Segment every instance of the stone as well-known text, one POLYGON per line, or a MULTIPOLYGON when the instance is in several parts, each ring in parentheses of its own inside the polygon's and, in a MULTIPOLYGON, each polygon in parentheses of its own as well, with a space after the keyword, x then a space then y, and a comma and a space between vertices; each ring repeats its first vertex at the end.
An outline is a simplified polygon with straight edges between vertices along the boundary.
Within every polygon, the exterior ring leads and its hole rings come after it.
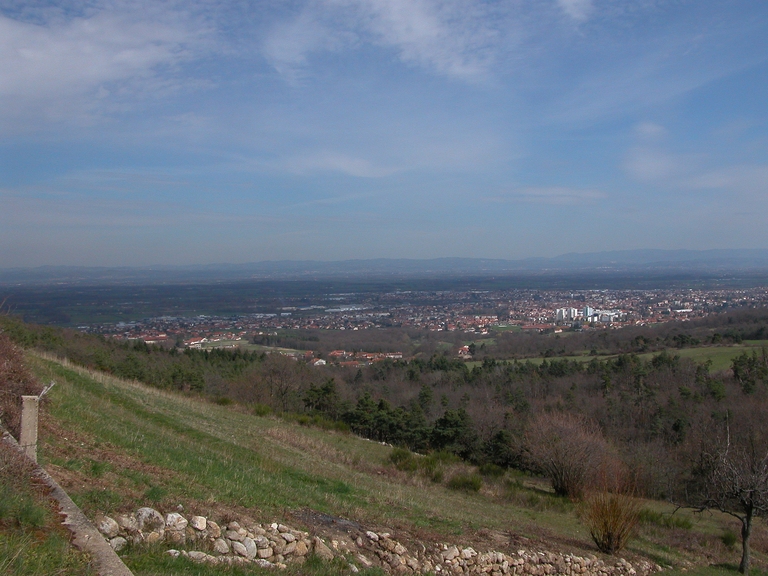
POLYGON ((153 531, 145 535, 144 542, 150 545, 155 544, 163 540, 164 536, 164 529, 159 531, 153 531))
POLYGON ((217 538, 214 542, 213 547, 214 551, 219 554, 227 554, 231 551, 229 545, 225 539, 221 538, 217 538))
POLYGON ((187 527, 188 523, 187 519, 183 516, 177 512, 173 512, 166 515, 165 520, 165 525, 166 529, 177 531, 183 531, 187 527))
POLYGON ((395 554, 402 555, 406 553, 407 551, 405 547, 401 544, 399 543, 395 543, 394 550, 393 550, 395 554))
POLYGON ((235 540, 232 544, 232 551, 236 554, 243 557, 247 557, 247 550, 243 543, 235 540))
POLYGON ((257 565, 262 568, 266 568, 268 569, 275 568, 274 564, 266 560, 262 559, 258 559, 253 562, 257 565))
POLYGON ((138 531, 138 524, 134 516, 118 515, 115 519, 122 530, 123 530, 129 533, 133 533, 138 531))
POLYGON ((173 558, 178 558, 181 554, 180 550, 170 549, 166 551, 166 554, 172 557, 173 558))
POLYGON ((477 555, 477 553, 473 548, 469 547, 464 549, 461 552, 461 558, 464 559, 468 559, 472 558, 477 555))
POLYGON ((118 536, 113 538, 109 541, 110 545, 115 552, 121 551, 129 542, 123 537, 118 536))
POLYGON ((370 560, 365 556, 361 554, 357 554, 355 557, 362 566, 366 568, 371 568, 369 567, 373 566, 373 562, 370 560))
POLYGON ((165 527, 165 520, 161 514, 155 509, 147 507, 143 507, 136 511, 136 521, 139 530, 143 532, 152 532, 165 527))
POLYGON ((241 525, 237 522, 233 521, 228 523, 227 528, 228 530, 237 531, 241 529, 241 525))
POLYGON ((379 536, 374 532, 370 531, 366 531, 366 536, 371 540, 375 542, 379 542, 379 536))
POLYGON ((99 532, 108 539, 118 536, 120 529, 118 522, 107 516, 101 516, 96 519, 96 526, 99 532))
POLYGON ((359 571, 359 569, 355 565, 350 563, 349 566, 350 569, 352 573, 358 573, 359 571))
POLYGON ((264 559, 265 559, 269 558, 273 556, 273 550, 270 548, 261 548, 257 550, 257 554, 259 558, 264 559))
POLYGON ((456 546, 452 546, 447 550, 442 553, 443 561, 449 562, 459 556, 459 551, 456 546))
POLYGON ((316 555, 322 559, 328 561, 333 560, 334 556, 332 552, 319 537, 315 537, 313 541, 313 548, 316 555))
POLYGON ((254 538, 254 540, 258 548, 265 548, 270 547, 270 543, 269 539, 264 536, 259 535, 254 538))
POLYGON ((285 532, 281 534, 281 537, 288 543, 294 542, 296 540, 296 536, 295 536, 289 532, 285 532))
POLYGON ((210 558, 208 554, 200 551, 189 551, 187 555, 192 560, 199 563, 206 562, 210 558))
POLYGON ((245 534, 242 534, 238 531, 228 529, 224 534, 227 539, 238 542, 242 542, 245 538, 245 534))
POLYGON ((186 540, 186 536, 185 532, 181 531, 173 530, 165 530, 165 538, 167 542, 174 544, 183 544, 186 540))
POLYGON ((295 542, 288 543, 283 550, 283 555, 291 555, 295 550, 297 546, 297 542, 293 541, 295 542))
POLYGON ((255 542, 252 538, 246 537, 242 543, 245 548, 247 553, 246 556, 250 561, 256 557, 258 548, 255 542))
POLYGON ((303 557, 307 554, 309 550, 307 544, 302 540, 296 541, 296 547, 294 551, 294 555, 299 557, 303 557))
POLYGON ((279 524, 277 527, 278 532, 283 533, 290 532, 290 528, 282 524, 279 524))
POLYGON ((218 524, 212 521, 207 521, 207 530, 210 537, 215 539, 221 537, 221 530, 218 524))
POLYGON ((194 529, 200 531, 206 530, 207 526, 207 519, 202 516, 192 516, 189 521, 189 525, 194 529))

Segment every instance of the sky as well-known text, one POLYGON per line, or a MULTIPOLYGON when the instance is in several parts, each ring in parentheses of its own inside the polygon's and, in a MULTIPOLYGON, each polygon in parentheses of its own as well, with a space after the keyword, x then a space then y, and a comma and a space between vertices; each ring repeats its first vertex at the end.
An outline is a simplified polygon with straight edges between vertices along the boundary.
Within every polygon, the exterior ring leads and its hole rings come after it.
POLYGON ((761 0, 303 0, 80 1, 0 0, 0 268, 51 265, 134 266, 312 259, 476 257, 514 259, 577 252, 634 249, 768 248, 768 2, 761 0))

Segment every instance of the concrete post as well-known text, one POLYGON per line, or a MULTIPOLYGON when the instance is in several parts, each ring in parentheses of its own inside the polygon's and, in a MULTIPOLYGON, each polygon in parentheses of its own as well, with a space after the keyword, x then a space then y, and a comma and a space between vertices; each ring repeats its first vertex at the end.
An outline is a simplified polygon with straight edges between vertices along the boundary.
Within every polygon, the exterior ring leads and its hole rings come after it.
POLYGON ((39 397, 24 395, 22 398, 22 406, 20 444, 27 456, 37 463, 38 420, 39 397))

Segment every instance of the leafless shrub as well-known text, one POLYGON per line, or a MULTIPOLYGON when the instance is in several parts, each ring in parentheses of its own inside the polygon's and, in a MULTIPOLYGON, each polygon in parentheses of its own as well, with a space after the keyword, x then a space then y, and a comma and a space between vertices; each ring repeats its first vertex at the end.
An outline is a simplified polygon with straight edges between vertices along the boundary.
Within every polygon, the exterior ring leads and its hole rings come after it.
POLYGON ((21 395, 37 395, 42 391, 42 387, 32 375, 26 366, 23 353, 19 348, 14 345, 6 335, 0 333, 0 422, 14 437, 19 438, 21 423, 21 395))
POLYGON ((610 459, 611 452, 598 427, 584 417, 566 413, 541 413, 530 422, 525 436, 527 449, 531 465, 550 478, 555 494, 580 499, 599 471, 604 469, 610 459))
POLYGON ((593 484, 581 506, 582 516, 598 549, 606 554, 613 554, 624 548, 639 523, 641 506, 640 501, 634 497, 636 492, 634 479, 631 479, 627 467, 613 457, 604 460, 593 480, 593 484))

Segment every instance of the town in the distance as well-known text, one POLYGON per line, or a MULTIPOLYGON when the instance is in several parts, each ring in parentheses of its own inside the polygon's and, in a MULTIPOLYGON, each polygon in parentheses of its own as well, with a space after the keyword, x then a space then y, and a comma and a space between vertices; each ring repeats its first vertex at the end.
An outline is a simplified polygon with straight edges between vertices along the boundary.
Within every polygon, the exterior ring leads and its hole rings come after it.
MULTIPOLYGON (((559 334, 564 332, 617 329, 628 326, 648 326, 676 320, 685 321, 729 310, 758 307, 768 305, 768 287, 738 289, 581 290, 577 291, 534 290, 399 291, 376 293, 333 293, 318 295, 308 304, 306 298, 284 298, 280 305, 233 315, 158 316, 141 320, 78 326, 79 330, 114 338, 170 347, 207 349, 244 347, 255 342, 268 344, 260 348, 270 351, 269 338, 285 331, 308 330, 354 331, 399 328, 466 334, 468 340, 491 336, 495 333, 509 331, 559 334)), ((328 362, 366 364, 387 359, 403 359, 405 354, 400 350, 336 350, 319 359, 311 350, 298 351, 273 347, 274 351, 313 363, 324 364, 328 362)), ((460 343, 452 353, 468 359, 472 356, 470 345, 460 343)))

